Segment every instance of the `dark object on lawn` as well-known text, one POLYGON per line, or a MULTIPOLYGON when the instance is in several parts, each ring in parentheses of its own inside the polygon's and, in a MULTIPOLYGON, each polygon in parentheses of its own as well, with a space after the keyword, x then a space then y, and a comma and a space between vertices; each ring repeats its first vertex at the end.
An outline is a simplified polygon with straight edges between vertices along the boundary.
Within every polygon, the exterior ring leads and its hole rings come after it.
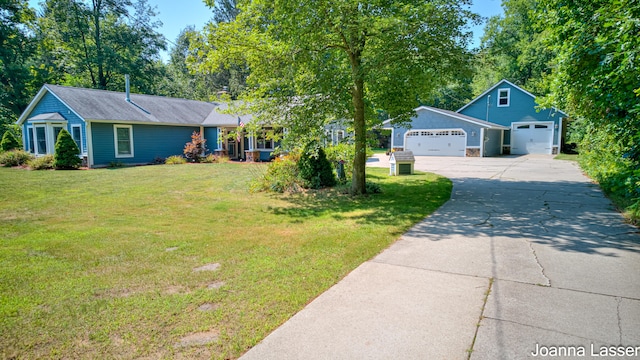
POLYGON ((571 144, 566 144, 563 146, 562 153, 567 154, 579 154, 579 153, 577 149, 577 144, 575 143, 569 143, 571 144))

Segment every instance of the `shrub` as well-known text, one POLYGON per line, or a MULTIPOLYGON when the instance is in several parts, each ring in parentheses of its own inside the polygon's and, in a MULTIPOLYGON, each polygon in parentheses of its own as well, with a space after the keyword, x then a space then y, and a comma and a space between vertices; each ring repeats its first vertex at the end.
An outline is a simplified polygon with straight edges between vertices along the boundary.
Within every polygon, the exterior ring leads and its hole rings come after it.
POLYGON ((366 193, 369 194, 373 194, 382 193, 382 190, 379 184, 371 182, 367 182, 365 183, 366 193))
POLYGON ((78 156, 80 154, 80 150, 69 132, 65 129, 62 129, 59 134, 55 146, 54 162, 53 164, 56 169, 77 169, 81 165, 82 161, 78 156))
POLYGON ((165 161, 165 164, 174 165, 184 164, 187 162, 185 158, 179 155, 169 156, 165 161))
POLYGON ((189 161, 194 162, 200 162, 207 149, 205 145, 206 141, 200 134, 199 132, 194 131, 191 136, 192 140, 185 145, 183 152, 185 156, 189 161))
POLYGON ((579 162, 581 167, 589 176, 597 181, 602 189, 627 216, 632 223, 640 223, 640 210, 640 166, 629 149, 628 145, 617 136, 606 128, 588 127, 585 135, 580 143, 580 153, 579 162))
MULTIPOLYGON (((345 182, 352 178, 353 170, 353 164, 355 156, 355 144, 342 143, 335 145, 329 146, 325 148, 326 155, 328 160, 337 168, 338 164, 342 162, 344 170, 344 178, 340 179, 340 182, 345 182)), ((366 156, 369 157, 373 156, 373 151, 369 148, 367 148, 366 156)))
POLYGON ((108 168, 120 168, 125 167, 125 163, 124 163, 121 161, 117 161, 113 160, 115 161, 110 161, 108 165, 108 168))
POLYGON ((298 162, 299 177, 303 180, 304 187, 318 189, 318 188, 336 186, 336 180, 331 163, 327 159, 324 150, 315 143, 310 143, 305 148, 298 162))
POLYGON ((3 151, 8 151, 15 150, 20 148, 20 144, 11 131, 6 131, 3 136, 1 141, 0 142, 0 149, 3 151))
POLYGON ((54 168, 54 156, 49 154, 44 156, 31 159, 27 164, 33 170, 49 170, 54 168))
POLYGON ((11 151, 8 151, 0 154, 0 164, 6 167, 19 166, 23 165, 33 158, 31 154, 22 150, 15 150, 11 151))
POLYGON ((201 158, 200 162, 205 163, 214 163, 217 161, 217 157, 213 154, 208 154, 208 155, 202 158, 201 158))
POLYGON ((158 156, 154 158, 153 163, 153 164, 157 165, 161 164, 165 164, 166 159, 162 157, 158 156))
POLYGON ((302 188, 302 183, 298 175, 298 166, 294 157, 289 156, 279 157, 269 164, 266 172, 251 184, 251 190, 256 191, 269 191, 283 193, 292 193, 299 192, 302 188))

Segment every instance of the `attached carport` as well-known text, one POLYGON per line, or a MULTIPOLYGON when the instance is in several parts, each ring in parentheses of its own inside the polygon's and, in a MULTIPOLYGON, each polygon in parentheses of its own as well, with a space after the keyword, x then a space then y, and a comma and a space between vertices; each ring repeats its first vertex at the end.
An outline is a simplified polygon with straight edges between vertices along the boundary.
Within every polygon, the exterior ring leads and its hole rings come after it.
POLYGON ((383 123, 384 128, 392 130, 391 147, 396 150, 412 151, 414 155, 423 156, 455 156, 462 157, 469 156, 473 157, 496 156, 502 154, 503 133, 508 127, 488 122, 450 111, 426 106, 415 109, 417 115, 412 118, 410 124, 402 124, 396 125, 392 124, 392 120, 388 120, 383 123))

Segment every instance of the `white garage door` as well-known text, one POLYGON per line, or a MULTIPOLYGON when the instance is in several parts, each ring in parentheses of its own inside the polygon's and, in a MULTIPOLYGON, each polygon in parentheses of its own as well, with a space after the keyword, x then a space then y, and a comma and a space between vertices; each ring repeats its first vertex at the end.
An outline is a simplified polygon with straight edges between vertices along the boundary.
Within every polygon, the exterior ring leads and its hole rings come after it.
POLYGON ((535 123, 515 123, 512 125, 511 138, 511 154, 552 154, 553 128, 553 122, 537 122, 535 123))
POLYGON ((445 156, 465 156, 466 140, 466 133, 461 129, 442 130, 429 129, 425 130, 410 130, 405 136, 405 150, 411 151, 416 155, 445 156))

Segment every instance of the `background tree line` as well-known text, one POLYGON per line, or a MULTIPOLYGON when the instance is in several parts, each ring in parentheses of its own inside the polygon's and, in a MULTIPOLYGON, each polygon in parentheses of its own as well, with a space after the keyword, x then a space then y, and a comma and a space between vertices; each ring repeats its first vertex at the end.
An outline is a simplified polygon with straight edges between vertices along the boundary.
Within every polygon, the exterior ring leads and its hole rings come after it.
MULTIPOLYGON (((225 85, 234 96, 242 90, 244 73, 242 68, 218 69, 195 75, 189 68, 198 62, 197 55, 187 62, 192 42, 199 37, 194 28, 188 27, 183 30, 171 48, 167 64, 161 60, 160 53, 167 49, 167 40, 157 31, 161 24, 148 0, 45 0, 39 10, 30 8, 27 0, 1 0, 0 8, 0 138, 7 129, 18 132, 12 125, 44 83, 120 91, 124 90, 124 74, 130 74, 132 91, 142 93, 202 100, 210 100, 225 85)), ((234 16, 235 2, 228 0, 214 7, 215 21, 226 21, 234 16)))
MULTIPOLYGON (((298 78, 289 78, 293 73, 280 72, 281 83, 265 75, 266 64, 216 46, 224 24, 239 25, 236 20, 242 9, 253 11, 243 21, 267 19, 271 24, 254 22, 255 29, 280 22, 280 33, 270 32, 271 40, 296 33, 295 28, 286 26, 306 13, 309 20, 320 14, 304 7, 285 7, 274 9, 259 1, 250 6, 248 2, 231 0, 204 0, 212 8, 213 20, 201 33, 186 27, 172 46, 168 63, 162 63, 159 53, 166 48, 166 41, 157 31, 160 24, 147 0, 46 0, 38 13, 25 0, 0 1, 0 133, 10 127, 43 83, 49 83, 115 90, 123 89, 123 73, 132 74, 132 89, 137 92, 205 100, 211 100, 224 86, 235 97, 260 85, 271 88, 264 96, 286 88, 293 95, 305 95, 295 81, 304 80, 317 94, 331 90, 337 102, 348 103, 349 88, 340 83, 342 78, 323 76, 343 65, 335 53, 327 53, 325 58, 307 58, 307 68, 297 68, 298 78), (245 86, 251 74, 252 88, 245 86)), ((504 15, 488 19, 480 47, 471 51, 457 45, 469 43, 462 33, 445 32, 434 23, 429 31, 442 34, 443 42, 456 38, 463 43, 450 43, 457 51, 447 53, 448 63, 431 71, 449 74, 420 91, 412 100, 415 105, 424 104, 455 110, 503 77, 537 95, 543 106, 555 106, 570 114, 572 121, 569 141, 578 143, 582 167, 610 193, 619 198, 629 211, 640 213, 640 67, 638 63, 640 44, 640 3, 635 0, 596 0, 585 2, 569 2, 557 0, 503 0, 504 15)), ((356 1, 335 0, 327 11, 335 15, 334 25, 356 32, 356 25, 363 26, 365 35, 385 28, 385 22, 365 22, 374 18, 340 17, 335 10, 353 9, 353 14, 367 10, 356 1)), ((288 44, 279 44, 281 51, 299 50, 330 37, 328 28, 309 38, 295 38, 288 44)), ((372 106, 366 114, 368 128, 390 112, 398 112, 391 103, 380 107, 372 106)), ((474 21, 473 14, 453 9, 454 2, 441 1, 447 5, 433 10, 462 18, 456 27, 474 21)), ((380 8, 397 9, 409 1, 386 1, 380 8)), ((423 57, 438 48, 434 45, 418 44, 423 57)), ((390 91, 402 90, 401 84, 388 82, 390 91)), ((399 63, 415 55, 406 53, 399 63)), ((399 93, 395 98, 416 95, 399 93)), ((392 81, 380 76, 379 81, 392 81)))

